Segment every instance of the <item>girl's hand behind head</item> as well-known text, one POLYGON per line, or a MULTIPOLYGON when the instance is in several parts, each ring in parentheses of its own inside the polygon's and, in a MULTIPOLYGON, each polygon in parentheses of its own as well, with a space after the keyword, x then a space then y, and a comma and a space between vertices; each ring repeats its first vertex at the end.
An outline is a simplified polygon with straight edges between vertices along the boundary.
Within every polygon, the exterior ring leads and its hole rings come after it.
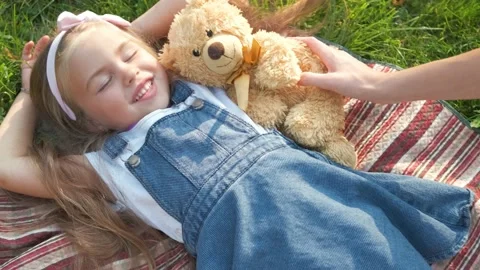
POLYGON ((22 90, 28 93, 30 90, 30 79, 32 68, 38 56, 45 48, 50 40, 49 36, 45 35, 38 40, 36 46, 33 41, 30 41, 25 44, 22 53, 21 75, 22 77, 22 90))

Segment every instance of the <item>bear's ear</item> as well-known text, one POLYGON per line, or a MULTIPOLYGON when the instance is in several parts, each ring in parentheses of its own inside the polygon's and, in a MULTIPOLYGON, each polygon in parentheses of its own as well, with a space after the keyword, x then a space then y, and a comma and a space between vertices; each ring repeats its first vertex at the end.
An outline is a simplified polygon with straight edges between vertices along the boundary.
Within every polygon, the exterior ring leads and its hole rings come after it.
POLYGON ((186 2, 188 6, 195 7, 193 8, 198 8, 205 4, 205 3, 210 2, 220 2, 218 3, 227 2, 228 4, 228 0, 187 0, 186 2))
POLYGON ((189 6, 197 8, 201 6, 206 2, 208 1, 206 0, 188 0, 186 1, 187 5, 188 6, 189 6))

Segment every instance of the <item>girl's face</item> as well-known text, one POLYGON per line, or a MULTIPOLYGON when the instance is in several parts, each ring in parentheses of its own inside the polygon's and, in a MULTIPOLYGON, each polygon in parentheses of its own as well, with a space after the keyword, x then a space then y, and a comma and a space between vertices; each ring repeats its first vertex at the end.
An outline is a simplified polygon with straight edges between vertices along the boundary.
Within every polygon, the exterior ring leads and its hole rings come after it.
POLYGON ((123 130, 136 123, 147 114, 157 109, 168 107, 170 95, 168 78, 164 69, 158 62, 155 56, 148 51, 133 37, 115 26, 106 23, 86 30, 74 37, 76 44, 69 63, 71 96, 74 101, 85 113, 89 117, 102 126, 110 129, 123 130))

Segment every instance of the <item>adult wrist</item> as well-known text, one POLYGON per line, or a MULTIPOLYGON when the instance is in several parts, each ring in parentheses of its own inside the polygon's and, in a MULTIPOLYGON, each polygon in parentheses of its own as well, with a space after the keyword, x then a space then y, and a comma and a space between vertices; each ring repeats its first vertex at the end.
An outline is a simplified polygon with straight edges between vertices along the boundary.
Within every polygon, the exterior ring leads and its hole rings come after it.
POLYGON ((364 91, 368 92, 371 97, 371 101, 378 103, 393 103, 392 96, 389 92, 388 85, 388 80, 391 74, 375 71, 372 72, 367 84, 366 83, 364 91))

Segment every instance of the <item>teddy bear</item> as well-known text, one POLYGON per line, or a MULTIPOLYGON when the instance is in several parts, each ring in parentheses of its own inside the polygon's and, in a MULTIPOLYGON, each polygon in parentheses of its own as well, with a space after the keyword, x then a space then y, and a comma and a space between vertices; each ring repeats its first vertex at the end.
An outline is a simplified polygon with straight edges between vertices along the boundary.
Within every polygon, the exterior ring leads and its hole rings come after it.
POLYGON ((185 8, 175 15, 168 34, 168 40, 159 55, 159 61, 163 66, 186 79, 203 85, 225 89, 228 95, 253 121, 266 128, 275 128, 305 148, 321 152, 337 163, 350 167, 356 167, 356 155, 354 147, 343 135, 345 120, 343 105, 344 97, 335 93, 314 87, 297 86, 302 71, 319 72, 327 72, 324 64, 306 45, 297 40, 284 37, 278 33, 261 30, 254 33, 248 21, 242 14, 240 9, 225 0, 188 0, 185 8))

